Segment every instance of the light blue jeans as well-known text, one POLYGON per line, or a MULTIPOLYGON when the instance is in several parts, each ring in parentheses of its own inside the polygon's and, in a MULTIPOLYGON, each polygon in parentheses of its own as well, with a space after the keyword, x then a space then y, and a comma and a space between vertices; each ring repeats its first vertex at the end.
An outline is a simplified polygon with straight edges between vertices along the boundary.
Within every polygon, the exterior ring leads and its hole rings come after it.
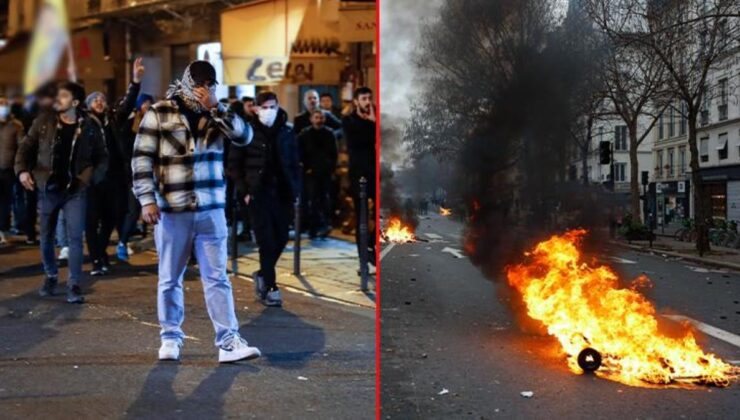
POLYGON ((184 334, 181 327, 184 320, 184 305, 183 278, 193 247, 198 263, 208 312, 216 333, 215 346, 227 345, 238 333, 239 327, 235 312, 232 286, 226 272, 227 258, 227 231, 224 209, 214 209, 200 212, 162 213, 162 218, 155 227, 155 241, 159 258, 158 267, 159 272, 158 293, 158 316, 161 327, 161 338, 182 341, 184 334))

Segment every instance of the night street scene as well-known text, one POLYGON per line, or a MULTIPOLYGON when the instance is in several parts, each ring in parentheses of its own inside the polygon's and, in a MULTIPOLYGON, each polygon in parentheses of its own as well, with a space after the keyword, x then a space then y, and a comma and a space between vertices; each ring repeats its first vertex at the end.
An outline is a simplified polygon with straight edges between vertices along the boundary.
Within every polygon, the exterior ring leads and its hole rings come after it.
POLYGON ((376 303, 375 258, 377 49, 376 1, 267 0, 263 1, 157 0, 119 1, 59 0, 0 0, 0 419, 57 418, 261 418, 374 418, 376 403, 376 303))
POLYGON ((381 275, 381 418, 386 419, 469 418, 486 419, 737 418, 740 407, 740 237, 737 231, 740 205, 740 5, 737 1, 553 0, 382 1, 381 5, 381 241, 379 248, 381 275))

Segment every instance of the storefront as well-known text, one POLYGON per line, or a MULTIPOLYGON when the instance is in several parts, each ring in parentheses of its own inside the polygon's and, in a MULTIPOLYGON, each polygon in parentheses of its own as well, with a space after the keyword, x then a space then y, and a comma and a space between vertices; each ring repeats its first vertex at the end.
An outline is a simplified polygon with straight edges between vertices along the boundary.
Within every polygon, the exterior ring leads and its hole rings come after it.
POLYGON ((374 3, 358 3, 327 0, 265 0, 234 7, 221 13, 221 41, 225 83, 229 85, 256 85, 258 90, 267 89, 275 91, 288 114, 293 117, 302 111, 302 96, 305 91, 312 89, 332 94, 336 106, 351 104, 353 90, 360 86, 368 86, 375 90, 376 16, 374 3))
POLYGON ((656 221, 657 225, 668 225, 674 222, 680 222, 682 219, 690 217, 690 180, 683 180, 681 181, 672 181, 653 183, 650 184, 650 191, 654 197, 654 201, 650 206, 650 212, 656 215, 656 221))

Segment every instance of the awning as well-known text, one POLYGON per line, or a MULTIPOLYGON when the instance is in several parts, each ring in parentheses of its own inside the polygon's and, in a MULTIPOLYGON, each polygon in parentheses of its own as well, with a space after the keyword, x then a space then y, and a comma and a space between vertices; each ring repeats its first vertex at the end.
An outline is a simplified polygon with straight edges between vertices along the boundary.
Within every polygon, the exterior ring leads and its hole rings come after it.
POLYGON ((336 0, 264 0, 226 9, 221 15, 221 40, 225 83, 229 85, 247 84, 270 85, 282 83, 338 84, 341 71, 344 65, 343 56, 340 50, 343 43, 375 40, 375 10, 373 6, 346 10, 339 9, 340 2, 336 0))
POLYGON ((284 76, 291 48, 297 36, 310 0, 265 0, 228 9, 221 14, 221 41, 225 83, 229 85, 246 84, 274 84, 280 82, 284 76))
POLYGON ((717 150, 721 150, 726 148, 727 144, 728 138, 727 134, 723 134, 718 137, 718 143, 717 150))

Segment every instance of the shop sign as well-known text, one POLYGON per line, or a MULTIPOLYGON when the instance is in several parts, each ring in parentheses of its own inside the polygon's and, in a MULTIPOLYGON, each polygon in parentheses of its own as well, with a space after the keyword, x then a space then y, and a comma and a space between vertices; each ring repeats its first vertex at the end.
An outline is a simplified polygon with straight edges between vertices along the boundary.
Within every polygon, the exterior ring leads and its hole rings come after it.
POLYGON ((247 58, 224 58, 224 65, 225 79, 229 85, 242 84, 265 85, 272 85, 280 83, 297 84, 337 84, 341 68, 341 59, 291 59, 287 57, 249 57, 247 58))
POLYGON ((663 184, 661 183, 656 183, 656 193, 661 194, 662 194, 663 190, 663 184))
POLYGON ((677 191, 680 193, 684 193, 686 192, 685 183, 684 181, 679 181, 677 184, 677 191))

